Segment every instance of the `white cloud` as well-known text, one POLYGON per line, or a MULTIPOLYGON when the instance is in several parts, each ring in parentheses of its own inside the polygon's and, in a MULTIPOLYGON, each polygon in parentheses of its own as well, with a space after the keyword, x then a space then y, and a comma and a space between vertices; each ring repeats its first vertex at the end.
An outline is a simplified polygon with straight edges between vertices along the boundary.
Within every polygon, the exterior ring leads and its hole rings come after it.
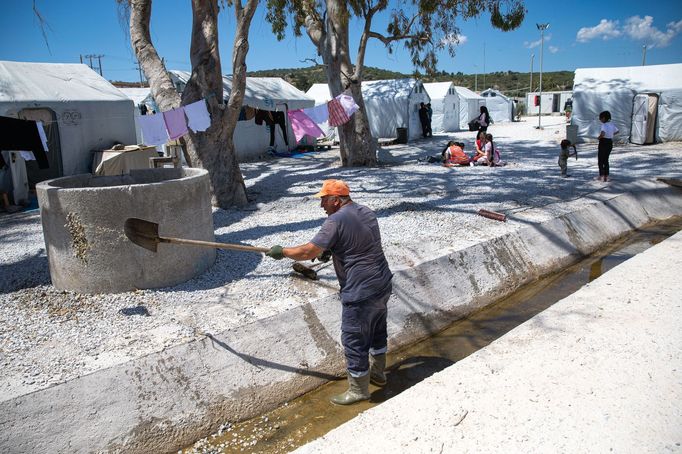
MULTIPOLYGON (((532 49, 541 45, 541 39, 539 39, 531 42, 525 41, 523 46, 529 49, 532 49)), ((551 34, 549 34, 545 36, 544 41, 546 42, 551 40, 551 34)))
POLYGON ((675 22, 670 22, 667 26, 667 30, 664 32, 653 26, 653 16, 647 16, 643 18, 637 16, 633 16, 627 20, 623 30, 626 35, 632 39, 644 41, 651 47, 665 47, 669 45, 674 37, 682 31, 682 20, 675 22))
POLYGON ((549 46, 548 48, 549 52, 553 54, 558 52, 559 50, 560 49, 556 46, 549 46))
POLYGON ((597 38, 601 38, 605 40, 620 36, 622 33, 618 28, 618 21, 613 21, 602 19, 599 24, 593 27, 582 27, 577 33, 576 38, 578 42, 585 42, 597 38))
POLYGON ((464 35, 458 34, 452 34, 452 33, 447 35, 441 40, 442 44, 447 45, 460 45, 464 44, 468 41, 468 37, 464 35))
POLYGON ((584 43, 594 39, 599 39, 606 40, 618 37, 626 37, 638 41, 643 41, 650 47, 665 47, 669 45, 675 37, 682 32, 682 20, 671 22, 666 25, 666 31, 664 32, 653 26, 653 16, 632 16, 626 20, 624 25, 620 28, 618 20, 612 20, 602 19, 599 24, 593 27, 584 27, 579 29, 576 36, 577 42, 584 43))

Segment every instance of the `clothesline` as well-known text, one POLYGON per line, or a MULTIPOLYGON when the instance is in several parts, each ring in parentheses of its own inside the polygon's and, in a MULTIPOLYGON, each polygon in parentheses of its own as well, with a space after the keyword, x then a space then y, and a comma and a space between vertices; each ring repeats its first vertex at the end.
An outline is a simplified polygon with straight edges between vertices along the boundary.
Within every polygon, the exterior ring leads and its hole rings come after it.
POLYGON ((359 109, 352 96, 346 93, 342 93, 325 104, 320 105, 310 108, 292 110, 287 113, 297 142, 307 135, 316 138, 321 137, 325 135, 319 125, 326 123, 334 127, 340 126, 349 121, 351 116, 359 109))

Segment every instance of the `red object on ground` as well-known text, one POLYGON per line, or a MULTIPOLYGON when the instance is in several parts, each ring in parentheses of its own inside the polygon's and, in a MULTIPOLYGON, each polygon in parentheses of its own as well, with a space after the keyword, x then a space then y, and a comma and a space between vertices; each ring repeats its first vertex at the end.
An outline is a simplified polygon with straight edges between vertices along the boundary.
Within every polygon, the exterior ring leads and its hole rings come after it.
POLYGON ((478 214, 484 217, 504 222, 506 222, 507 218, 505 214, 491 211, 483 209, 479 209, 478 214))

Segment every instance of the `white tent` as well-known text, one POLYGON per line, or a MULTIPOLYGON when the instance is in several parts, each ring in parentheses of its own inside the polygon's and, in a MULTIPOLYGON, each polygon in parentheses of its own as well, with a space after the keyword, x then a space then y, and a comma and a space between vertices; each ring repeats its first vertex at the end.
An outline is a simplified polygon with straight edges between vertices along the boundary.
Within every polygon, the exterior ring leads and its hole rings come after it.
POLYGON ((408 141, 422 137, 422 130, 418 112, 421 102, 427 103, 431 101, 421 82, 416 79, 401 79, 366 81, 362 81, 362 92, 368 116, 371 131, 374 138, 395 138, 397 134, 397 128, 407 128, 408 141))
POLYGON ((509 98, 498 91, 491 88, 483 91, 480 95, 485 98, 485 104, 493 121, 498 123, 503 122, 508 122, 513 120, 513 101, 509 98))
POLYGON ((452 82, 436 82, 434 83, 425 83, 424 87, 431 99, 431 106, 433 111, 432 120, 432 130, 435 132, 451 132, 458 131, 460 126, 459 111, 459 97, 452 82))
POLYGON ((457 86, 455 88, 459 98, 459 106, 460 110, 459 119, 459 127, 464 130, 468 130, 468 123, 480 115, 480 106, 485 105, 485 98, 482 97, 465 87, 457 86))
POLYGON ((10 117, 43 121, 48 141, 50 169, 39 169, 33 160, 27 162, 28 179, 31 185, 46 179, 88 172, 92 161, 91 150, 108 148, 115 143, 131 144, 136 143, 133 102, 115 87, 87 66, 82 64, 64 64, 0 61, 0 115, 10 117))
MULTIPOLYGON (((311 86, 305 94, 314 100, 316 106, 326 104, 332 99, 328 84, 318 83, 311 86)), ((329 126, 328 121, 318 125, 325 134, 326 140, 337 141, 338 139, 337 127, 329 126)))
MULTIPOLYGON (((287 131, 285 144, 284 134, 279 126, 275 125, 275 145, 278 151, 290 150, 296 147, 295 138, 287 117, 287 111, 311 107, 315 106, 315 101, 304 93, 281 78, 265 77, 247 77, 243 105, 262 110, 283 113, 285 127, 287 131)), ((238 121, 234 136, 234 144, 238 159, 243 160, 258 158, 266 154, 270 141, 270 128, 264 122, 260 125, 256 123, 256 119, 238 121)), ((178 91, 182 91, 190 76, 189 72, 172 70, 170 73, 178 91)), ((223 98, 228 99, 232 85, 231 76, 223 76, 223 98)))
POLYGON ((682 64, 660 65, 608 68, 582 68, 576 70, 573 91, 573 111, 570 124, 577 126, 578 141, 594 140, 599 135, 600 125, 598 116, 601 111, 608 110, 612 116, 612 120, 619 130, 617 138, 641 144, 659 141, 682 141, 682 64))

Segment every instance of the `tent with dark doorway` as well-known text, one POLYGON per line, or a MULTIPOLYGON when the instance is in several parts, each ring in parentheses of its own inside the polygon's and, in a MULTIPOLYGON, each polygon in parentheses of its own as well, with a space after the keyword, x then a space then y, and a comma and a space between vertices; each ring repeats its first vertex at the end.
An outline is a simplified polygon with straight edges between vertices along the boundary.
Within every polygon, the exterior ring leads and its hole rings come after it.
POLYGON ((573 108, 571 124, 576 127, 579 142, 594 141, 598 137, 601 124, 598 118, 600 112, 607 110, 611 113, 613 123, 619 130, 616 140, 642 144, 682 140, 682 64, 659 65, 607 68, 581 68, 576 70, 573 89, 573 108))
MULTIPOLYGON (((53 178, 89 172, 93 158, 91 151, 109 148, 113 143, 136 144, 133 102, 109 82, 84 64, 65 64, 0 61, 0 116, 43 122, 47 138, 49 167, 42 169, 33 161, 26 161, 26 187, 33 187, 37 182, 53 178)), ((20 177, 17 172, 12 177, 20 177)))
POLYGON ((424 87, 431 99, 431 103, 433 112, 431 128, 435 132, 454 132, 459 130, 459 97, 452 82, 436 82, 432 83, 424 83, 424 87))
POLYGON ((375 139, 397 137, 397 128, 407 128, 407 140, 414 140, 422 137, 422 130, 419 114, 420 104, 431 102, 430 96, 426 92, 422 83, 415 79, 405 78, 399 79, 363 81, 361 88, 372 135, 375 139))

